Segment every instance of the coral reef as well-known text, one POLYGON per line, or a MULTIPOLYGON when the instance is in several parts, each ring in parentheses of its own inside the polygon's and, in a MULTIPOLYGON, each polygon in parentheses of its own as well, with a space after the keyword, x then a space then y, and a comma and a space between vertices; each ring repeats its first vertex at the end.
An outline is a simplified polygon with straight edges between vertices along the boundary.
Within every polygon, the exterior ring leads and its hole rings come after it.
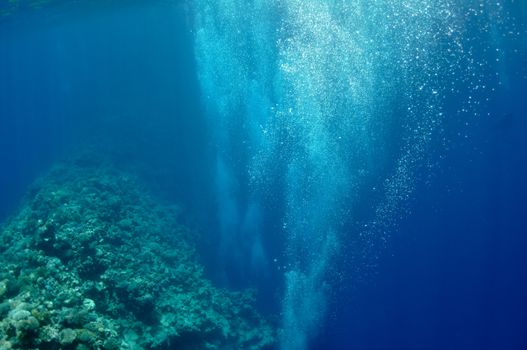
POLYGON ((20 212, 0 228, 0 349, 254 349, 270 348, 276 339, 274 329, 252 308, 253 298, 250 292, 232 292, 216 288, 204 277, 203 270, 197 261, 191 231, 177 222, 178 208, 159 204, 151 197, 137 179, 106 166, 76 162, 55 167, 32 187, 20 212))

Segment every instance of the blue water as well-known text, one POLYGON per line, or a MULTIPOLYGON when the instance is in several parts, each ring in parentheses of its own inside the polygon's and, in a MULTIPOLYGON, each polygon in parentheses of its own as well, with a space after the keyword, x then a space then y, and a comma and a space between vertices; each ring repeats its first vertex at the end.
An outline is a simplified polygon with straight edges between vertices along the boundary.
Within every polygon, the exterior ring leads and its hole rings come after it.
POLYGON ((40 8, 22 7, 0 18, 0 218, 4 219, 17 210, 29 185, 55 163, 89 149, 110 158, 117 166, 142 176, 164 201, 182 204, 189 224, 203 235, 199 249, 209 277, 217 285, 232 289, 257 288, 258 306, 280 328, 277 349, 527 349, 527 103, 527 3, 523 1, 400 0, 374 1, 285 0, 281 1, 190 0, 186 1, 132 1, 99 6, 84 2, 55 1, 40 8))

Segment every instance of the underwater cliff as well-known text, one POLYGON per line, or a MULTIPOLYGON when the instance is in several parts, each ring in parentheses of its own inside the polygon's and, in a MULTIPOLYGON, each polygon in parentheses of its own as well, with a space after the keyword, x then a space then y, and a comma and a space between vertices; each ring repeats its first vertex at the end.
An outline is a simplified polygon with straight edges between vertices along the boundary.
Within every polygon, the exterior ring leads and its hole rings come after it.
POLYGON ((216 288, 204 277, 203 269, 196 256, 193 231, 177 222, 178 207, 160 205, 138 180, 107 165, 94 164, 80 160, 58 165, 33 184, 17 214, 10 218, 0 231, 0 298, 0 349, 267 349, 274 343, 275 330, 255 311, 251 292, 230 292, 216 288))

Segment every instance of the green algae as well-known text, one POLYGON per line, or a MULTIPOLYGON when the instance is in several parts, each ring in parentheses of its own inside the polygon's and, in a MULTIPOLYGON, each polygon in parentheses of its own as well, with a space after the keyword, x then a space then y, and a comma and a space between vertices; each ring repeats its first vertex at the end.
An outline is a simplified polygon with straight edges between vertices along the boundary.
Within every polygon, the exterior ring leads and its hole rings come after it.
POLYGON ((233 292, 216 288, 204 276, 202 266, 197 262, 192 231, 178 222, 178 207, 160 205, 135 178, 104 165, 84 166, 80 162, 57 166, 33 185, 19 213, 10 219, 0 230, 0 349, 261 349, 270 348, 275 340, 275 331, 253 308, 254 297, 248 292, 233 292))

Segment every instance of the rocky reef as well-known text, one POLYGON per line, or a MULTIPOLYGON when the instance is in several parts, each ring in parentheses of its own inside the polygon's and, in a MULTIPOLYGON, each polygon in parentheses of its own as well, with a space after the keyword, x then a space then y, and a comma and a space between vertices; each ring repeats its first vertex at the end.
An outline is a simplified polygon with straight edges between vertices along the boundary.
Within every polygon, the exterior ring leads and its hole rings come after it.
POLYGON ((216 288, 204 276, 203 269, 196 259, 193 232, 178 222, 178 209, 156 201, 139 181, 108 166, 73 162, 56 167, 32 186, 19 212, 0 228, 0 349, 262 349, 271 348, 276 337, 273 328, 254 310, 251 292, 233 292, 216 288))

